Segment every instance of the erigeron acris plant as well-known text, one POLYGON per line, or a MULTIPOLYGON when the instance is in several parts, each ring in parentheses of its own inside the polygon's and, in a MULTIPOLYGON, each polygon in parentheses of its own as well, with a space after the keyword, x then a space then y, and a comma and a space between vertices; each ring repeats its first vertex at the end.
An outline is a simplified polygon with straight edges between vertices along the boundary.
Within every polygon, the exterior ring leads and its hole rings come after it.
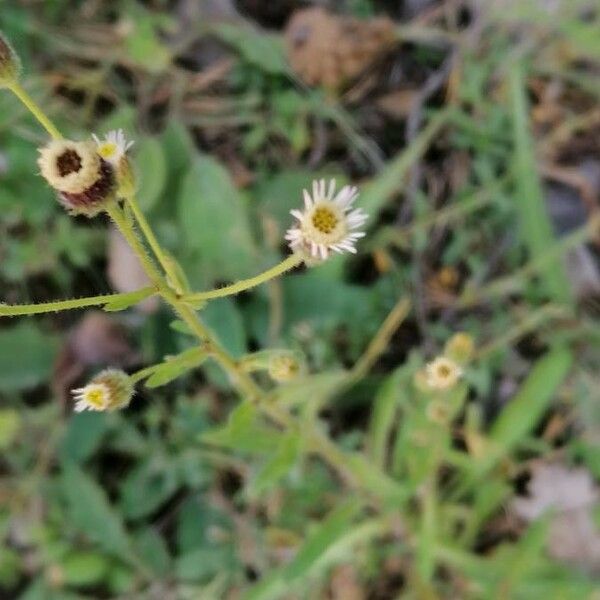
MULTIPOLYGON (((318 181, 313 184, 313 193, 304 191, 304 209, 291 211, 298 223, 285 234, 292 253, 279 264, 256 276, 222 288, 200 292, 188 290, 182 280, 180 267, 163 249, 140 208, 136 195, 136 185, 128 153, 134 141, 128 140, 122 130, 109 132, 104 138, 94 135, 79 141, 66 139, 20 83, 21 67, 19 59, 9 42, 0 33, 0 87, 11 91, 42 125, 52 139, 40 149, 38 163, 41 174, 56 193, 58 200, 69 213, 94 217, 102 213, 108 214, 137 256, 151 284, 147 287, 133 292, 26 305, 0 305, 0 316, 31 315, 97 306, 115 310, 123 310, 151 296, 159 296, 187 326, 197 339, 197 346, 161 364, 148 367, 130 375, 111 369, 99 373, 87 385, 73 391, 76 411, 88 410, 97 411, 116 410, 128 406, 134 394, 135 385, 150 378, 166 365, 193 368, 209 358, 217 362, 228 375, 245 402, 252 403, 276 426, 299 431, 303 426, 289 410, 267 401, 268 391, 261 388, 252 374, 260 369, 269 374, 276 385, 288 382, 303 372, 302 360, 294 352, 270 350, 237 361, 214 339, 197 312, 210 300, 236 294, 269 281, 303 264, 314 266, 328 259, 332 252, 356 252, 355 243, 365 234, 361 229, 368 216, 353 206, 358 197, 357 187, 344 186, 337 192, 335 181, 318 181)), ((345 455, 324 432, 315 428, 303 432, 308 452, 319 455, 346 481, 356 485, 361 476, 345 455)), ((404 318, 408 307, 404 304, 397 317, 404 318)), ((395 485, 389 480, 390 490, 395 485)))

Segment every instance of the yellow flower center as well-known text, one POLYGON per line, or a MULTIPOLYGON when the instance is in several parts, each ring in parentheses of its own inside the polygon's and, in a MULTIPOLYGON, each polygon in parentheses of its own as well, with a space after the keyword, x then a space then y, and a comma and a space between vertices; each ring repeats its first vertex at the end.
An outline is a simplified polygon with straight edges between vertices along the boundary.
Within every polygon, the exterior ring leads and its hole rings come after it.
POLYGON ((316 230, 323 234, 331 234, 337 226, 339 222, 338 216, 331 210, 328 207, 323 206, 316 208, 312 217, 312 223, 316 230))
POLYGON ((102 158, 107 159, 114 157, 118 150, 117 144, 110 142, 105 142, 98 147, 98 153, 102 158))
POLYGON ((450 376, 452 371, 450 367, 449 366, 444 364, 445 365, 439 365, 438 368, 438 375, 439 377, 444 379, 449 377, 450 376))
POLYGON ((106 392, 104 388, 99 386, 95 386, 86 391, 85 398, 84 398, 87 403, 92 406, 96 408, 101 409, 105 407, 106 401, 106 392))

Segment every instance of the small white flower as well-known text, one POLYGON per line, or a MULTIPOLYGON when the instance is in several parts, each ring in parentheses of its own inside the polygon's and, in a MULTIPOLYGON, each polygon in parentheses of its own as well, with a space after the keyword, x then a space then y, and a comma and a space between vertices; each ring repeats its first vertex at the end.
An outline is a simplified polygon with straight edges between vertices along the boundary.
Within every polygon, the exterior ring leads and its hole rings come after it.
POLYGON ((118 166, 121 160, 134 143, 133 141, 127 141, 124 133, 122 129, 109 131, 102 142, 94 133, 92 136, 97 146, 97 153, 105 160, 114 166, 118 166))
POLYGON ((115 369, 106 369, 95 376, 85 387, 73 390, 72 392, 76 401, 74 409, 77 413, 85 410, 96 411, 112 411, 124 408, 128 406, 134 394, 134 386, 131 379, 125 372, 115 369))
POLYGON ((76 401, 74 409, 77 413, 85 410, 96 411, 103 411, 107 409, 109 405, 111 392, 109 387, 105 384, 101 383, 91 383, 82 388, 72 390, 72 392, 76 401))
POLYGON ((426 365, 426 382, 430 389, 444 391, 453 388, 464 373, 462 369, 455 361, 443 356, 441 356, 426 365))
POLYGON ((313 183, 313 192, 312 197, 308 191, 304 189, 304 211, 292 210, 291 214, 299 221, 296 225, 288 230, 285 237, 293 251, 302 253, 309 257, 323 260, 327 259, 331 250, 340 253, 345 251, 356 253, 355 242, 367 234, 357 230, 365 223, 368 217, 361 209, 352 209, 353 204, 358 197, 358 188, 351 186, 345 186, 336 194, 336 180, 330 180, 328 188, 324 179, 313 183))

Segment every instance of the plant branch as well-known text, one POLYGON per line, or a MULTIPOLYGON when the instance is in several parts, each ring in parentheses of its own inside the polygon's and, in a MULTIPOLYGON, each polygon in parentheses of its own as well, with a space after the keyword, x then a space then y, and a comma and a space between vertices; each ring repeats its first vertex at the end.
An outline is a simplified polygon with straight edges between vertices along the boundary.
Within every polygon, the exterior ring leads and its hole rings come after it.
POLYGON ((84 308, 92 306, 100 306, 117 302, 124 302, 134 304, 140 302, 156 293, 155 287, 147 287, 133 292, 121 294, 111 294, 85 298, 24 305, 12 305, 0 304, 0 317, 10 317, 39 314, 84 308))
POLYGON ((218 289, 203 292, 195 293, 185 296, 184 300, 191 302, 203 301, 237 294, 243 291, 250 289, 281 275, 286 272, 300 265, 303 260, 298 254, 292 254, 280 263, 268 270, 254 277, 239 281, 231 285, 218 289))

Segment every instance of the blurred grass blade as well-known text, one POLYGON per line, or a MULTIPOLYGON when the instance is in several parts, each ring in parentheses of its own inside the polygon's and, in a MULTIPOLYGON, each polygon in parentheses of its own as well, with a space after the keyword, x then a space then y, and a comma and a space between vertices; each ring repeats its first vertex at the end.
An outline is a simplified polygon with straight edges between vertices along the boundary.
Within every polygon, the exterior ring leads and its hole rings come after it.
POLYGON ((373 462, 382 470, 385 466, 385 460, 391 432, 395 424, 394 417, 404 391, 401 385, 401 381, 407 374, 406 367, 400 367, 389 376, 379 388, 374 403, 370 426, 369 439, 370 454, 373 462))
MULTIPOLYGON (((552 226, 545 203, 543 191, 538 174, 534 143, 530 132, 528 114, 528 105, 526 97, 526 82, 521 64, 512 64, 509 74, 510 99, 513 117, 513 131, 515 151, 514 168, 517 195, 516 206, 519 216, 522 240, 534 260, 544 255, 555 243, 552 226)), ((562 303, 571 303, 572 299, 570 285, 561 259, 557 257, 556 261, 547 264, 541 272, 544 287, 551 298, 562 303)))
POLYGON ((392 159, 386 166, 364 189, 361 195, 361 205, 370 216, 372 221, 376 220, 378 213, 384 208, 385 204, 392 196, 400 190, 405 176, 413 165, 424 154, 435 137, 448 120, 449 111, 445 110, 436 114, 422 131, 409 146, 392 159))
POLYGON ((546 356, 537 362, 517 394, 510 402, 492 426, 490 437, 498 452, 505 454, 511 450, 533 430, 568 373, 573 361, 573 356, 570 350, 564 348, 560 348, 552 351, 546 356))
POLYGON ((269 576, 243 596, 244 600, 272 600, 285 597, 294 583, 301 579, 305 582, 310 575, 313 568, 334 544, 351 530, 351 526, 361 507, 360 502, 350 501, 342 505, 332 512, 312 533, 301 547, 293 560, 286 566, 272 572, 269 576))

